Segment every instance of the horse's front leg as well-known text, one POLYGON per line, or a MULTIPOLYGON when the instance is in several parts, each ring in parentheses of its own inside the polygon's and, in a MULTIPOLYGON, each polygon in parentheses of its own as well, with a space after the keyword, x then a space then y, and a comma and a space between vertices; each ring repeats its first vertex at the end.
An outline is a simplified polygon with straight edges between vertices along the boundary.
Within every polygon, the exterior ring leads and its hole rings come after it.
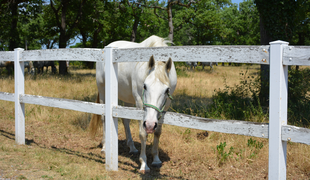
POLYGON ((154 134, 154 138, 153 145, 152 149, 153 161, 151 165, 154 167, 159 168, 162 166, 162 162, 160 160, 158 155, 159 155, 158 147, 159 145, 159 139, 161 134, 162 128, 162 124, 158 124, 158 126, 154 134))
POLYGON ((140 158, 139 158, 141 165, 140 171, 144 173, 146 173, 150 172, 150 168, 147 165, 146 147, 147 134, 143 127, 143 121, 140 121, 139 128, 139 135, 141 143, 141 147, 140 158))

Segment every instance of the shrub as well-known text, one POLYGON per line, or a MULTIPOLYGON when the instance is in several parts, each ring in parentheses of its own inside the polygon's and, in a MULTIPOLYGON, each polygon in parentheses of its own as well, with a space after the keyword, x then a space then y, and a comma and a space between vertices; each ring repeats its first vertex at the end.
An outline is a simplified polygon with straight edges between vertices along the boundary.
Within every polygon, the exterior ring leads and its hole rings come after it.
MULTIPOLYGON (((251 75, 248 75, 248 71, 240 73, 241 77, 240 84, 233 87, 226 85, 223 90, 219 89, 220 90, 215 90, 215 94, 212 99, 212 103, 208 111, 208 116, 219 118, 233 119, 240 120, 249 120, 259 122, 264 122, 267 117, 266 107, 264 111, 260 103, 258 96, 259 92, 259 84, 258 79, 251 75)), ((226 84, 226 79, 224 83, 226 84)))
POLYGON ((295 69, 289 71, 288 80, 289 87, 288 98, 288 120, 289 124, 300 126, 309 127, 310 123, 310 115, 309 111, 310 107, 310 94, 309 96, 310 88, 310 69, 306 69, 296 70, 295 69))

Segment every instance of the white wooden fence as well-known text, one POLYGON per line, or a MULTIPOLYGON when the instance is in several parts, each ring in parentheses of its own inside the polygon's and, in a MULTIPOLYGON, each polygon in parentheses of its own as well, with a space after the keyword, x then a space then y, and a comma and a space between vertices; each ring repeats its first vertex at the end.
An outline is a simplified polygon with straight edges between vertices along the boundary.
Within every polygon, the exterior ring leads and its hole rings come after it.
POLYGON ((17 144, 25 144, 25 113, 24 104, 27 103, 73 110, 102 115, 106 115, 106 170, 118 170, 118 135, 117 118, 126 118, 139 120, 143 120, 143 111, 139 109, 119 106, 118 103, 117 63, 131 61, 148 61, 150 56, 154 54, 155 60, 166 60, 170 57, 175 61, 226 62, 264 64, 270 64, 270 97, 269 124, 265 123, 257 123, 233 120, 218 120, 196 117, 178 113, 166 112, 162 123, 172 125, 209 131, 251 136, 265 138, 269 138, 269 179, 286 179, 286 147, 287 141, 302 143, 310 145, 310 129, 303 128, 287 125, 288 65, 310 65, 310 47, 306 47, 288 46, 287 42, 280 41, 270 42, 270 46, 186 46, 151 48, 119 49, 107 46, 104 50, 100 49, 62 49, 42 50, 24 51, 18 47, 14 52, 0 52, 0 61, 14 61, 15 77, 15 93, 0 92, 0 100, 12 101, 15 102, 15 138, 17 144), (93 61, 101 64, 105 58, 106 68, 106 83, 110 85, 106 87, 106 104, 101 104, 72 100, 29 95, 24 93, 24 61, 52 61, 56 60, 77 61, 93 61))

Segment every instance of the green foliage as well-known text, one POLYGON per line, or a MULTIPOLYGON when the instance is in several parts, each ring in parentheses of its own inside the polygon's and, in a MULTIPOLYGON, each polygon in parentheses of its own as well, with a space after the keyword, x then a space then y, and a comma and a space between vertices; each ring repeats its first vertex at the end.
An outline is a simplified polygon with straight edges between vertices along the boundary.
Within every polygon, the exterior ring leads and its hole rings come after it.
POLYGON ((176 66, 177 77, 189 77, 189 76, 184 68, 176 66))
POLYGON ((289 124, 300 126, 309 127, 310 125, 310 115, 309 111, 310 107, 310 98, 309 94, 310 90, 310 69, 306 69, 296 70, 295 69, 289 71, 288 83, 289 83, 288 101, 288 120, 289 124))
POLYGON ((234 148, 232 147, 231 146, 228 152, 225 151, 226 143, 227 142, 222 143, 222 141, 219 145, 218 144, 216 148, 217 152, 217 158, 219 161, 219 166, 223 165, 227 160, 229 157, 230 156, 233 154, 234 148))
POLYGON ((310 37, 306 35, 307 29, 309 30, 309 13, 310 1, 306 1, 300 0, 301 1, 273 0, 255 0, 255 2, 265 29, 268 37, 269 35, 269 41, 280 40, 288 41, 293 44, 294 40, 293 37, 297 35, 300 36, 306 36, 304 37, 298 37, 305 39, 306 37, 310 37))
MULTIPOLYGON (((240 157, 242 159, 245 152, 245 149, 240 149, 239 151, 235 152, 235 148, 234 147, 230 147, 228 151, 225 149, 227 145, 225 141, 224 143, 220 142, 220 144, 216 146, 216 152, 214 148, 214 152, 215 152, 217 156, 218 161, 218 165, 221 166, 230 158, 233 158, 238 161, 240 157)), ((251 137, 249 140, 248 138, 247 147, 249 148, 250 152, 249 159, 255 158, 263 147, 263 142, 261 142, 254 140, 251 137)))
POLYGON ((258 96, 258 89, 259 83, 257 79, 255 79, 253 75, 249 75, 248 71, 240 73, 241 77, 240 84, 233 87, 226 85, 224 89, 215 90, 215 94, 213 97, 211 106, 208 108, 208 112, 207 116, 212 117, 231 119, 244 120, 260 122, 264 122, 268 116, 261 105, 258 96))
POLYGON ((187 142, 191 140, 191 136, 190 138, 191 134, 191 130, 189 127, 188 130, 187 128, 183 134, 182 132, 182 137, 183 137, 186 142, 187 140, 187 142))
POLYGON ((0 50, 12 50, 15 48, 20 47, 24 48, 27 42, 28 47, 38 48, 39 46, 36 45, 37 35, 36 37, 34 31, 38 31, 36 30, 30 29, 31 22, 38 18, 38 15, 42 13, 43 0, 33 0, 17 1, 3 0, 0 4, 0 50))
POLYGON ((247 146, 251 149, 251 153, 249 157, 249 158, 253 158, 256 157, 256 156, 263 147, 263 142, 261 142, 254 140, 252 138, 248 139, 248 141, 247 146))
POLYGON ((220 13, 222 18, 223 23, 221 29, 220 27, 221 44, 230 45, 258 45, 260 42, 259 18, 258 12, 253 0, 245 1, 239 3, 239 9, 237 4, 232 5, 224 8, 220 13))
POLYGON ((261 142, 257 142, 259 141, 254 140, 251 138, 249 139, 248 140, 247 146, 251 148, 262 149, 263 147, 263 143, 261 142))

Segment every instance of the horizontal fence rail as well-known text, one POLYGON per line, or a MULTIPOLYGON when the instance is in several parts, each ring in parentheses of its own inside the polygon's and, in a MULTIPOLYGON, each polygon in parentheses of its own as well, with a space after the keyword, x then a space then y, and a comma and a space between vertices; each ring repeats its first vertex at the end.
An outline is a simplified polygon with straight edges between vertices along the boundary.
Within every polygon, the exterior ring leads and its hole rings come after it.
POLYGON ((105 105, 96 103, 82 101, 66 99, 58 98, 45 97, 41 96, 27 95, 26 94, 20 96, 20 102, 23 103, 33 104, 59 108, 63 109, 72 110, 89 113, 101 115, 105 114, 104 113, 105 105))
POLYGON ((290 46, 283 48, 283 64, 286 65, 303 65, 310 66, 310 47, 308 46, 290 46))
POLYGON ((131 48, 113 49, 113 62, 133 62, 148 61, 151 56, 153 55, 156 61, 167 61, 170 56, 174 62, 196 61, 201 62, 223 62, 244 63, 269 64, 269 46, 172 46, 168 47, 163 47, 141 48, 137 48, 133 49, 131 48))
MULTIPOLYGON (((208 131, 219 132, 223 133, 243 135, 248 136, 264 138, 269 138, 269 123, 259 123, 247 121, 235 120, 221 120, 205 118, 182 114, 180 113, 166 112, 163 114, 164 118, 163 121, 159 121, 159 123, 164 124, 177 126, 208 131)), ((310 129, 292 126, 287 125, 282 127, 282 140, 310 145, 310 129)), ((113 116, 120 118, 126 118, 138 120, 143 120, 143 115, 144 111, 139 108, 118 106, 113 108, 113 116)))
MULTIPOLYGON (((171 46, 169 47, 137 48, 130 48, 114 49, 113 52, 114 62, 135 62, 148 61, 150 56, 154 55, 156 61, 167 61, 170 56, 174 62, 194 61, 203 62, 223 62, 244 63, 265 64, 269 64, 269 46, 171 46)), ((72 48, 68 49, 57 49, 31 50, 23 51, 21 61, 59 61, 63 60, 70 61, 89 61, 94 62, 99 61, 103 61, 103 55, 104 51, 103 49, 83 48, 72 48)), ((310 46, 288 46, 283 49, 283 65, 303 65, 310 66, 310 46)), ((1 51, 0 56, 0 61, 14 61, 14 53, 11 51, 1 51)))
POLYGON ((0 61, 14 61, 14 52, 12 51, 0 51, 0 61))
POLYGON ((9 101, 14 102, 15 101, 14 97, 15 99, 15 94, 14 93, 0 92, 0 100, 9 101))
POLYGON ((19 61, 68 61, 72 60, 77 61, 89 61, 94 62, 99 61, 103 61, 103 56, 102 56, 104 52, 103 49, 77 48, 69 48, 67 49, 55 49, 35 50, 23 51, 22 54, 22 59, 19 61))
MULTIPOLYGON (((265 123, 258 123, 235 120, 221 120, 205 118, 170 112, 164 112, 164 118, 159 123, 189 128, 218 132, 265 138, 269 138, 269 179, 286 179, 286 143, 287 141, 310 145, 310 129, 291 126, 287 125, 287 86, 288 70, 287 65, 310 65, 310 47, 300 46, 288 46, 286 42, 280 41, 270 42, 271 46, 183 46, 148 48, 127 48, 122 49, 107 47, 104 49, 89 49, 85 48, 65 49, 54 49, 25 51, 22 49, 17 49, 13 52, 0 52, 0 61, 15 61, 15 93, 0 92, 0 100, 15 102, 16 143, 21 144, 25 144, 24 103, 33 104, 97 114, 106 116, 106 127, 112 127, 113 131, 107 132, 106 139, 108 151, 114 156, 110 158, 106 153, 106 167, 109 171, 117 169, 117 143, 110 144, 109 137, 113 136, 114 140, 117 141, 117 118, 126 118, 130 119, 143 120, 143 110, 135 108, 118 106, 116 101, 112 99, 112 104, 107 105, 75 100, 30 95, 24 94, 24 61, 81 61, 104 62, 111 68, 110 74, 117 74, 117 63, 124 62, 135 62, 148 61, 150 56, 154 56, 155 60, 160 61, 167 61, 170 56, 174 62, 194 61, 203 62, 224 62, 265 64, 270 65, 271 82, 270 109, 269 124, 265 123)), ((114 82, 110 90, 117 98, 117 89, 116 79, 110 82, 114 82)), ((106 78, 111 78, 106 75, 106 78)))

